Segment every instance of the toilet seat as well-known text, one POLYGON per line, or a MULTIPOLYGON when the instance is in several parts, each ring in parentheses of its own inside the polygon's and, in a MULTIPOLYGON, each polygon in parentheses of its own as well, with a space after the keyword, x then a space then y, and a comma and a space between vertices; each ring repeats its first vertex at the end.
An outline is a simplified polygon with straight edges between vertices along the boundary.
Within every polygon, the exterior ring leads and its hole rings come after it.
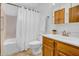
POLYGON ((33 45, 41 44, 41 41, 33 41, 28 44, 33 45))

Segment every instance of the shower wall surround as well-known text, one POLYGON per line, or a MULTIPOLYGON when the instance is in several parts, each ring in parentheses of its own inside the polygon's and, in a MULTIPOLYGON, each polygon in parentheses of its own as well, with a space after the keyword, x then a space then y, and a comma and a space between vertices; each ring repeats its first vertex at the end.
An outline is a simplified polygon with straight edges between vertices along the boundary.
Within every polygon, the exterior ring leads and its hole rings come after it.
POLYGON ((6 21, 7 19, 6 24, 6 38, 15 38, 16 36, 16 26, 17 16, 6 15, 6 21))
POLYGON ((9 38, 15 38, 16 36, 16 27, 17 15, 17 7, 15 6, 10 5, 6 4, 2 4, 4 5, 4 10, 6 18, 6 28, 5 26, 6 30, 6 39, 9 38))

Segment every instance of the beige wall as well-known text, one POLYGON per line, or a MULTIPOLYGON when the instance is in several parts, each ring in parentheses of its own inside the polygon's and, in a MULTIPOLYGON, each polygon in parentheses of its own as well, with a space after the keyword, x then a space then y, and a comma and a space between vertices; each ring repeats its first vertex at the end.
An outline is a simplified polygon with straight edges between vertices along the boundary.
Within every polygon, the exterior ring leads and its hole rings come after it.
POLYGON ((4 55, 4 51, 5 53, 3 43, 5 39, 6 35, 6 27, 5 29, 6 25, 6 18, 4 8, 4 4, 1 4, 1 55, 4 55))
POLYGON ((12 16, 6 15, 6 21, 7 19, 6 24, 7 24, 6 27, 6 38, 12 38, 16 37, 16 21, 17 17, 16 16, 12 16))
MULTIPOLYGON (((1 54, 1 24, 0 26, 0 56, 1 54)), ((0 18, 1 16, 1 3, 0 5, 0 18)), ((1 17, 0 19, 0 25, 1 23, 1 17)))

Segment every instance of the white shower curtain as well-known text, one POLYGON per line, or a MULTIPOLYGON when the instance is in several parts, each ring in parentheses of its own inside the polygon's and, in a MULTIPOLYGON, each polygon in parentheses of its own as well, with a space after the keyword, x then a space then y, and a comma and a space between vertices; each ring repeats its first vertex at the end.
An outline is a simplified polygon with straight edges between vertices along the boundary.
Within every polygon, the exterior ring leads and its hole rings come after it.
POLYGON ((23 7, 19 8, 18 9, 18 13, 17 20, 16 33, 16 38, 17 42, 16 40, 17 44, 17 48, 21 51, 25 49, 27 50, 27 48, 29 48, 28 44, 30 44, 28 43, 34 40, 37 40, 38 38, 39 33, 41 33, 39 31, 40 27, 39 29, 40 25, 40 13, 27 9, 26 9, 23 7))

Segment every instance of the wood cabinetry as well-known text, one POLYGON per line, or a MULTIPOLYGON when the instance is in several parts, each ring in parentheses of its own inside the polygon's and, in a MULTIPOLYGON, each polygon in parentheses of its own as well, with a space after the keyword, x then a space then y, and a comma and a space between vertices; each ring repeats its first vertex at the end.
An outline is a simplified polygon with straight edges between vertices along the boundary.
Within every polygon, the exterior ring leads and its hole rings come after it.
POLYGON ((45 44, 43 46, 43 56, 53 56, 54 55, 53 52, 53 48, 45 44))
POLYGON ((44 37, 43 38, 43 56, 54 56, 54 41, 51 39, 44 37))
POLYGON ((43 52, 43 56, 79 56, 79 47, 74 46, 66 43, 62 42, 52 39, 45 37, 43 37, 43 50, 42 50, 43 52))
POLYGON ((64 19, 65 9, 60 9, 62 10, 55 11, 54 16, 55 17, 54 22, 56 24, 64 24, 64 19))
POLYGON ((67 56, 67 55, 59 51, 57 51, 57 56, 67 56))
POLYGON ((69 23, 79 22, 79 5, 74 7, 73 7, 69 9, 69 23))
POLYGON ((56 44, 57 54, 61 55, 72 56, 79 56, 79 47, 74 47, 76 46, 71 45, 61 42, 56 42, 56 44), (60 53, 59 54, 59 52, 60 52, 60 53))

